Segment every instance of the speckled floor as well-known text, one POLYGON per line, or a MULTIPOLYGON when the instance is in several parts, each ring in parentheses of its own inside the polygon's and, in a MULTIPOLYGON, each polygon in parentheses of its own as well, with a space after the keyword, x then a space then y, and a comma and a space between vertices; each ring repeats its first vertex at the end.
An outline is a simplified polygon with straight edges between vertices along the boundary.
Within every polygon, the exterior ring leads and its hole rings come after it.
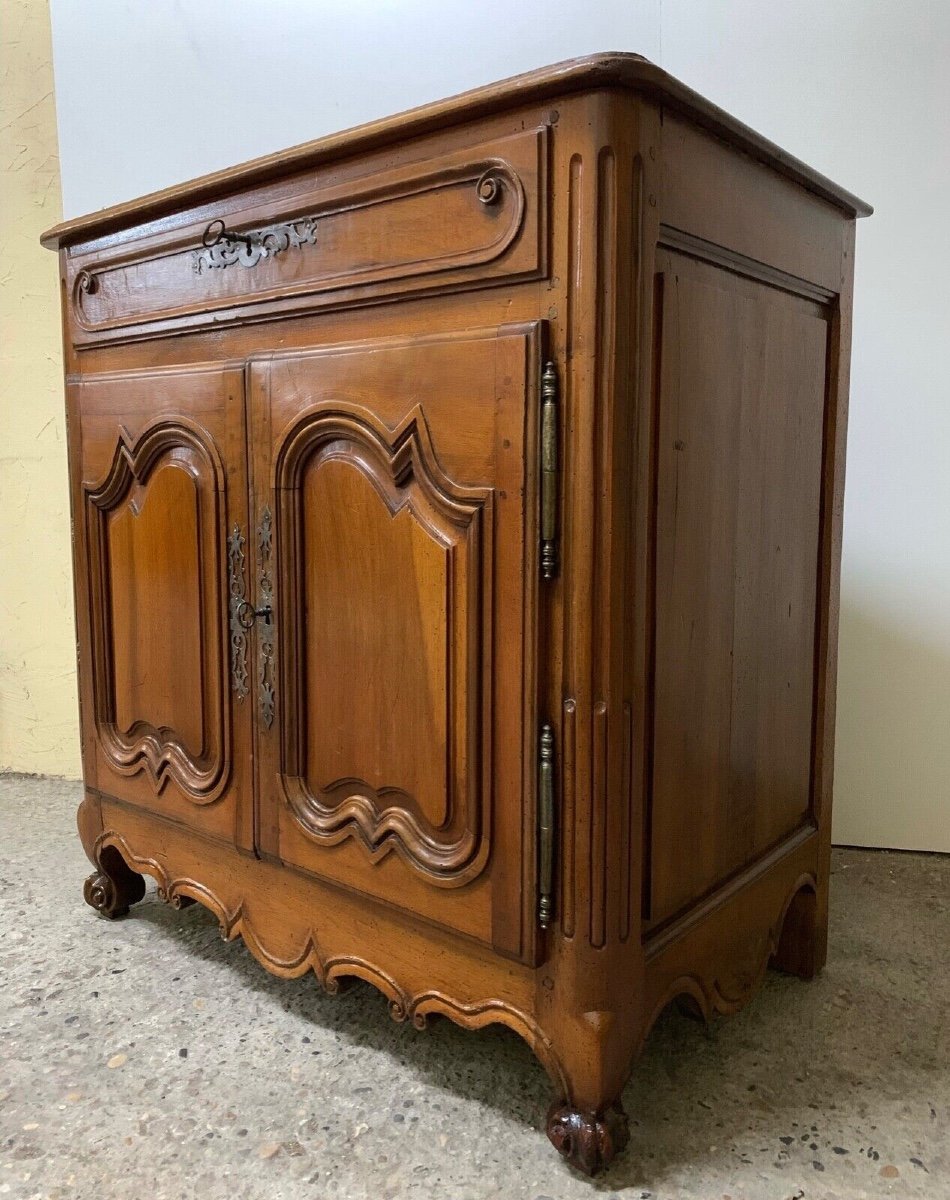
POLYGON ((78 784, 0 776, 0 1195, 28 1198, 188 1200, 424 1197, 441 1200, 572 1200, 600 1195, 609 1200, 861 1200, 866 1197, 950 1197, 950 858, 846 851, 835 854, 831 964, 813 985, 773 975, 750 1008, 708 1031, 673 1012, 662 1019, 624 1097, 632 1119, 632 1145, 603 1178, 591 1184, 562 1165, 540 1129, 549 1093, 547 1079, 519 1038, 499 1026, 471 1035, 442 1020, 423 1033, 392 1023, 381 995, 361 983, 344 996, 329 997, 309 978, 288 983, 268 976, 239 943, 223 944, 214 918, 199 906, 177 913, 149 893, 128 919, 110 924, 83 904, 80 886, 88 868, 73 829, 78 784))

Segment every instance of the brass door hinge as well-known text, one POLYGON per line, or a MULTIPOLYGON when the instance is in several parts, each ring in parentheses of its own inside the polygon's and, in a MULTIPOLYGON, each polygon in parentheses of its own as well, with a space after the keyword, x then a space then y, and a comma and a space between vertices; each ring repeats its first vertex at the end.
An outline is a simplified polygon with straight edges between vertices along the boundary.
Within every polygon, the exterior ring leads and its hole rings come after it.
POLYGON ((538 917, 542 928, 548 927, 554 915, 555 898, 554 885, 555 798, 554 793, 554 771, 555 747, 554 730, 550 724, 543 723, 540 731, 538 761, 538 817, 539 843, 538 847, 539 901, 538 917))
POLYGON ((544 366, 541 377, 540 450, 541 469, 540 486, 540 558, 542 579, 550 580, 556 576, 558 567, 557 507, 558 503, 558 398, 559 390, 557 373, 554 361, 547 361, 544 366))

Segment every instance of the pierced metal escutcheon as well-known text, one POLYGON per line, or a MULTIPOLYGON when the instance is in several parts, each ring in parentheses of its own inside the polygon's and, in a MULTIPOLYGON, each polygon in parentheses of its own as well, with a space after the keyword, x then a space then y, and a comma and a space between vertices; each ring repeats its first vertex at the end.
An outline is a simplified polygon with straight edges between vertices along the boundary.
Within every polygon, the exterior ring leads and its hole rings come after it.
POLYGON ((289 250, 317 244, 317 223, 315 217, 307 217, 283 223, 240 232, 228 229, 222 219, 216 219, 207 225, 201 237, 202 249, 192 252, 193 270, 199 275, 209 269, 223 269, 235 264, 247 268, 253 267, 262 260, 289 250))
POLYGON ((243 606, 247 604, 246 593, 244 538, 239 525, 235 523, 228 539, 229 609, 230 642, 231 652, 231 678, 232 688, 240 701, 248 695, 247 628, 240 616, 243 606))

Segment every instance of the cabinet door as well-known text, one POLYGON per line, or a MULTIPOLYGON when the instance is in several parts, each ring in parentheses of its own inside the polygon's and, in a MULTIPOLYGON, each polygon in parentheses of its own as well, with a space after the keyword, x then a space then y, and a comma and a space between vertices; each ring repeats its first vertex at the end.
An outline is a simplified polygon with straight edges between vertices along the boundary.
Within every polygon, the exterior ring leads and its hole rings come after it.
POLYGON ((259 734, 261 847, 264 853, 525 959, 533 954, 534 756, 535 428, 539 330, 532 326, 408 340, 388 340, 271 357, 249 367, 259 579, 275 617, 261 641, 259 734))
POLYGON ((78 608, 87 783, 100 791, 247 848, 253 848, 248 660, 252 650, 235 610, 246 590, 246 534, 247 482, 243 368, 216 364, 205 367, 82 377, 71 407, 79 422, 74 471, 78 608))

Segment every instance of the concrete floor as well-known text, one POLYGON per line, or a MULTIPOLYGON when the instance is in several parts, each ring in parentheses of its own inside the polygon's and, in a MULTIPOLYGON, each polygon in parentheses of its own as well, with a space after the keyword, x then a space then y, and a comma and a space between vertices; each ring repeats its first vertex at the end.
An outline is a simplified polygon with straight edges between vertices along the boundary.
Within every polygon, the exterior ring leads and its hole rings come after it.
POLYGON ((267 975, 240 943, 223 944, 213 917, 199 906, 177 913, 150 892, 127 920, 109 924, 82 903, 81 885, 88 869, 73 828, 79 785, 9 776, 0 778, 0 980, 0 1195, 29 1198, 186 1200, 427 1197, 433 1200, 618 1200, 860 1200, 869 1196, 950 1198, 950 857, 841 851, 835 857, 830 965, 813 985, 772 975, 750 1008, 708 1031, 672 1012, 661 1021, 623 1099, 632 1119, 632 1144, 605 1177, 591 1184, 563 1166, 541 1131, 549 1082, 520 1039, 499 1026, 471 1035, 442 1020, 423 1033, 392 1023, 381 995, 361 983, 345 996, 327 997, 311 978, 285 983, 267 975))

